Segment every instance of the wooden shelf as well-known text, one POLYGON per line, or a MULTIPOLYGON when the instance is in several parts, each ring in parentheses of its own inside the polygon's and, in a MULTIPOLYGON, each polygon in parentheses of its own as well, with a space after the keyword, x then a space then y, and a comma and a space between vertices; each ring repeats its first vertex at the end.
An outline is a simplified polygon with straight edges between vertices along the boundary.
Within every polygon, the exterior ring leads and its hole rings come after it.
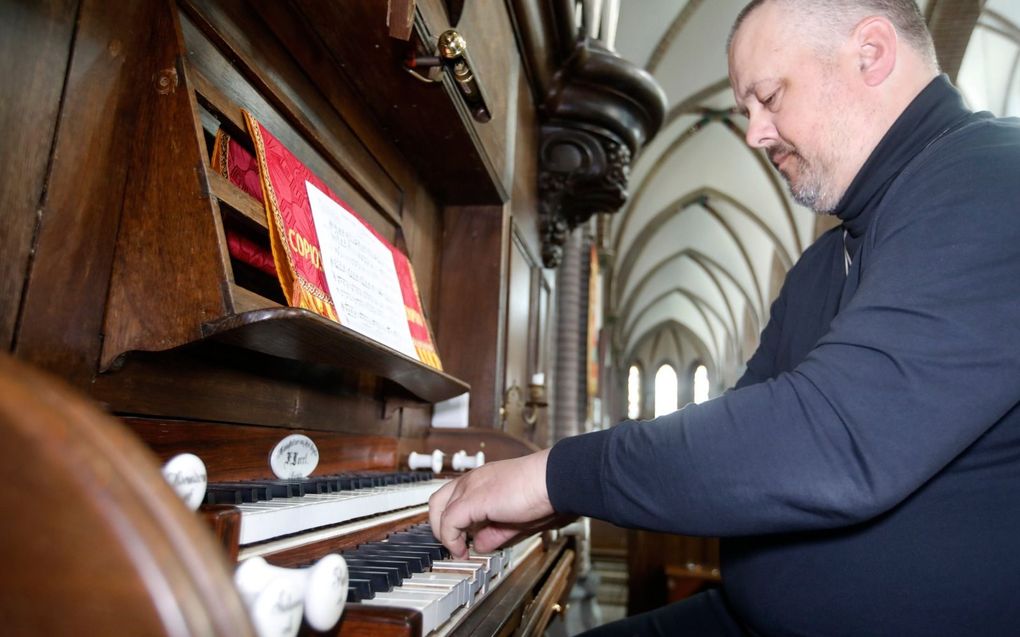
POLYGON ((468 391, 470 387, 466 383, 374 341, 348 328, 303 309, 293 308, 271 308, 255 310, 230 316, 204 324, 202 330, 206 339, 290 360, 369 372, 397 383, 424 401, 434 402, 451 398, 468 391))

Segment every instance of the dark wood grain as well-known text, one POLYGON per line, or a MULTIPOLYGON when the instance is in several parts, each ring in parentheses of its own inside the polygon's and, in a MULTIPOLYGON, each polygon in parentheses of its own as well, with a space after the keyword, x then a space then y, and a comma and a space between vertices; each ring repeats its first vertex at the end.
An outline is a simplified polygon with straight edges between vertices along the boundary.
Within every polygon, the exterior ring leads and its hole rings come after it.
MULTIPOLYGON (((399 435, 400 420, 395 413, 385 411, 385 395, 411 396, 406 391, 373 375, 333 369, 311 364, 287 361, 230 347, 209 344, 158 353, 133 353, 126 356, 115 371, 99 375, 92 387, 92 395, 117 414, 143 414, 173 418, 294 427, 358 434, 399 435)), ((428 407, 419 401, 408 399, 415 404, 428 407)))
MULTIPOLYGON (((503 432, 483 427, 474 427, 463 429, 450 429, 436 428, 430 429, 421 444, 422 449, 409 449, 406 454, 412 450, 423 452, 438 449, 446 453, 448 460, 456 451, 465 450, 470 456, 483 450, 487 462, 520 457, 539 450, 539 447, 528 441, 503 432)), ((406 455, 401 447, 401 458, 406 455)))
POLYGON ((211 530, 225 552, 230 563, 236 562, 238 555, 241 520, 241 512, 237 507, 230 505, 211 505, 205 504, 198 511, 199 516, 211 530))
MULTIPOLYGON (((0 282, 0 328, 10 331, 18 355, 64 375, 120 419, 100 418, 87 432, 78 431, 49 392, 35 405, 29 395, 45 385, 30 375, 0 385, 0 414, 18 407, 18 434, 0 448, 0 496, 15 498, 14 523, 0 525, 0 553, 15 574, 31 570, 27 590, 0 589, 0 615, 14 604, 30 624, 13 624, 14 632, 61 632, 61 626, 108 634, 159 634, 157 603, 176 617, 178 633, 245 635, 250 629, 229 580, 230 561, 237 559, 238 510, 228 507, 187 513, 158 476, 159 463, 185 450, 204 458, 211 480, 268 478, 268 452, 285 435, 300 431, 317 441, 322 456, 316 473, 399 468, 409 450, 485 451, 491 461, 536 451, 536 446, 495 430, 508 359, 518 381, 542 364, 535 338, 535 275, 519 276, 523 312, 508 317, 509 248, 514 223, 519 257, 537 253, 537 110, 507 14, 512 3, 492 0, 464 3, 460 24, 494 118, 485 125, 471 119, 448 77, 442 84, 422 85, 402 69, 404 56, 448 27, 445 0, 421 0, 410 43, 393 39, 374 18, 385 17, 385 4, 372 0, 320 3, 309 0, 167 0, 117 5, 96 0, 41 0, 31 10, 51 17, 21 34, 9 14, 32 3, 3 4, 0 51, 29 50, 34 55, 0 57, 0 68, 26 74, 10 82, 18 109, 38 98, 36 111, 1 121, 9 140, 38 123, 22 165, 0 165, 4 194, 11 176, 51 177, 24 185, 17 207, 0 213, 19 222, 0 228, 0 248, 16 260, 0 282), (246 277, 227 252, 223 227, 263 233, 264 213, 257 203, 208 170, 209 115, 242 144, 248 144, 240 109, 247 108, 380 233, 410 257, 447 372, 438 372, 322 318, 276 305, 278 294, 246 277), (475 382, 470 430, 429 430, 431 402, 466 391, 475 382), (28 470, 42 456, 74 460, 42 478, 28 470), (75 600, 66 616, 38 617, 55 594, 75 600), (58 122, 54 98, 67 78, 58 122), (40 578, 47 568, 68 577, 40 578), (67 492, 85 494, 67 505, 67 492)), ((540 631, 570 581, 572 555, 562 542, 526 559, 492 596, 476 605, 457 635, 540 631)), ((351 605, 333 635, 418 635, 422 617, 413 611, 351 605)), ((270 557, 276 564, 295 565, 392 531, 390 524, 270 557)), ((523 259, 517 274, 533 269, 533 259, 523 259)), ((425 520, 420 510, 400 524, 425 520)))
POLYGON ((184 421, 127 418, 123 421, 163 462, 180 453, 194 453, 205 462, 209 482, 241 480, 270 479, 275 477, 269 465, 269 456, 276 444, 286 436, 295 433, 302 433, 310 437, 318 446, 320 454, 319 464, 312 475, 324 475, 363 470, 393 470, 397 465, 395 439, 382 436, 359 436, 309 430, 246 426, 184 421))
POLYGON ((82 2, 79 16, 46 195, 42 203, 35 257, 22 308, 22 320, 15 350, 19 357, 61 375, 77 387, 85 388, 95 373, 115 240, 137 127, 140 103, 153 81, 147 64, 157 53, 148 46, 150 36, 172 41, 172 33, 155 16, 169 11, 159 3, 138 3, 119 8, 99 1, 82 2))
POLYGON ((393 381, 429 403, 444 400, 462 394, 470 388, 466 383, 374 341, 346 327, 299 308, 281 308, 255 311, 229 317, 206 324, 203 329, 205 338, 287 359, 370 372, 393 381))
MULTIPOLYGON (((331 65, 304 65, 309 77, 322 86, 334 83, 338 75, 361 96, 391 144, 402 151, 429 186, 440 203, 497 203, 507 198, 507 190, 502 182, 501 168, 505 159, 496 167, 480 141, 475 126, 451 80, 436 84, 424 84, 403 70, 404 60, 415 50, 406 42, 389 37, 386 25, 386 6, 373 0, 351 0, 340 5, 309 0, 292 0, 290 7, 304 18, 306 38, 310 33, 319 40, 330 58, 331 65)), ((294 32, 279 30, 278 35, 287 46, 299 50, 304 46, 291 42, 294 32)), ((430 39, 438 35, 438 31, 423 37, 430 39)), ((492 78, 497 83, 505 78, 492 78)), ((435 28, 445 29, 445 24, 435 28)))
POLYGON ((708 584, 718 583, 719 579, 719 564, 718 539, 656 533, 639 530, 627 530, 628 589, 628 614, 644 612, 654 609, 683 594, 689 594, 708 584), (682 584, 676 574, 686 570, 690 576, 682 584), (666 577, 669 572, 673 573, 673 589, 666 577))
POLYGON ((207 529, 186 509, 162 478, 155 457, 124 428, 58 382, 0 355, 0 487, 7 513, 0 529, 0 560, 5 564, 0 582, 0 608, 5 634, 77 634, 120 635, 207 634, 239 637, 253 634, 244 607, 232 584, 227 560, 207 529))
POLYGON ((339 623, 334 629, 325 633, 317 633, 303 629, 302 635, 326 634, 341 637, 420 637, 422 629, 422 618, 420 612, 409 609, 367 606, 360 604, 351 604, 346 607, 339 623))
POLYGON ((207 151, 199 125, 187 66, 178 63, 184 47, 175 13, 167 9, 149 29, 158 36, 145 48, 149 55, 143 66, 149 79, 140 92, 143 106, 137 116, 138 130, 147 132, 133 139, 130 176, 125 195, 105 321, 101 368, 105 369, 119 356, 129 350, 163 350, 201 338, 201 323, 225 315, 228 306, 225 284, 231 278, 223 247, 225 243, 216 201, 209 192, 206 163, 207 151))
POLYGON ((286 567, 295 567, 305 564, 327 554, 354 548, 362 543, 380 541, 391 533, 398 532, 428 520, 428 513, 418 513, 409 516, 396 523, 376 525, 359 531, 338 537, 309 543, 296 547, 262 555, 269 563, 286 567))
POLYGON ((70 52, 69 44, 77 11, 78 0, 50 0, 37 2, 3 3, 0 7, 0 77, 4 78, 4 97, 0 101, 0 127, 5 137, 0 149, 0 249, 5 266, 0 272, 0 342, 6 352, 13 346, 15 326, 28 267, 37 221, 37 210, 41 202, 70 52))
POLYGON ((533 601, 525 611, 521 627, 518 634, 522 636, 543 635, 554 614, 564 612, 566 598, 569 594, 573 581, 575 554, 572 549, 567 549, 550 572, 547 579, 535 596, 533 601))
POLYGON ((231 208, 240 213, 253 224, 267 231, 268 223, 265 208, 262 203, 221 176, 211 170, 208 175, 212 193, 231 208))
POLYGON ((438 344, 444 356, 444 367, 453 375, 466 381, 472 387, 469 422, 472 426, 495 427, 499 421, 499 409, 503 387, 504 306, 506 293, 507 221, 503 207, 449 207, 444 210, 444 227, 439 304, 435 326, 438 344))
POLYGON ((935 47, 940 69, 949 76, 950 81, 955 81, 976 24, 981 14, 984 3, 977 0, 932 0, 926 5, 925 16, 935 47))

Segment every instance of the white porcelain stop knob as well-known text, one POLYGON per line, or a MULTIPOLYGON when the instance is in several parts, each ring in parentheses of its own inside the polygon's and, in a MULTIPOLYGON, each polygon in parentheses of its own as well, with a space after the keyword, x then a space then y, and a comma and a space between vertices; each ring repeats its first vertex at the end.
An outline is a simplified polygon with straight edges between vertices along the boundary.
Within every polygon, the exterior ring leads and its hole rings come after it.
POLYGON ((452 468, 456 471, 463 471, 476 468, 482 466, 485 462, 485 457, 484 452, 480 451, 473 456, 469 456, 463 449, 454 454, 452 461, 452 468))
POLYGON ((408 459, 408 465, 412 470, 419 469, 430 469, 435 473, 440 473, 442 469, 444 454, 438 449, 429 454, 423 454, 415 452, 410 453, 408 459))

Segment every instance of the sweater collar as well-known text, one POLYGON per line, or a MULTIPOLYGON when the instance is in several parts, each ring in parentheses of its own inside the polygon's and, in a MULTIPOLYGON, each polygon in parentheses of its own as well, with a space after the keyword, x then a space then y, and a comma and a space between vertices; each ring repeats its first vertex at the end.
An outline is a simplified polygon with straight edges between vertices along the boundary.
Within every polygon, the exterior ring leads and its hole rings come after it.
POLYGON ((874 206, 908 162, 970 112, 966 107, 961 96, 945 75, 939 75, 928 84, 907 107, 885 134, 848 187, 835 211, 848 235, 848 244, 856 245, 868 225, 874 206))

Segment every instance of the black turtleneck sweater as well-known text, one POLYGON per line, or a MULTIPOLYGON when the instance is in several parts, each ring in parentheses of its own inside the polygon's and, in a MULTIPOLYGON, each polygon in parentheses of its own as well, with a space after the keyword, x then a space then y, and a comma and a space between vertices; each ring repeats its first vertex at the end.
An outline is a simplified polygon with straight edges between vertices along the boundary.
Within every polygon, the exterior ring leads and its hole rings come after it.
POLYGON ((622 423, 608 430, 562 440, 551 451, 546 484, 557 511, 594 516, 625 526, 723 538, 723 580, 726 597, 739 618, 760 635, 951 635, 1020 635, 1020 408, 1020 174, 1020 121, 969 112, 948 80, 939 76, 908 106, 872 153, 837 207, 843 224, 819 238, 790 270, 757 350, 735 389, 716 399, 652 421, 622 423), (847 275, 844 270, 843 229, 854 260, 847 275))

